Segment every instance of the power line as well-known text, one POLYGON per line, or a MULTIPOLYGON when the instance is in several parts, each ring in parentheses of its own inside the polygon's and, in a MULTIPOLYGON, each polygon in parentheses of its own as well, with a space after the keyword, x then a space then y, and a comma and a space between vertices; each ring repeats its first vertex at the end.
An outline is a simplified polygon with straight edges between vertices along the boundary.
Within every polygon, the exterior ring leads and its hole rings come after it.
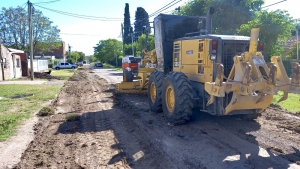
POLYGON ((177 0, 174 0, 172 1, 166 5, 156 11, 149 15, 149 17, 162 9, 167 6, 176 1, 177 0))
POLYGON ((181 1, 183 0, 180 0, 178 1, 174 3, 173 4, 174 1, 171 2, 167 5, 166 5, 159 10, 155 12, 148 16, 151 17, 152 17, 158 14, 158 13, 162 13, 161 12, 166 10, 167 9, 168 9, 181 1))
POLYGON ((70 35, 83 36, 102 36, 104 35, 99 35, 85 34, 77 34, 63 33, 59 33, 65 35, 70 35))
POLYGON ((42 2, 32 3, 35 4, 43 4, 44 3, 48 4, 59 1, 61 0, 51 0, 53 1, 42 2))
POLYGON ((77 14, 66 12, 56 10, 48 8, 42 6, 36 5, 37 6, 44 9, 49 10, 53 12, 54 12, 67 15, 70 16, 72 16, 81 17, 85 19, 85 18, 92 19, 99 19, 97 20, 102 19, 109 19, 114 20, 112 19, 117 19, 119 20, 123 18, 113 18, 103 17, 93 16, 83 15, 77 14))
MULTIPOLYGON (((159 13, 164 11, 168 9, 181 1, 183 0, 180 0, 174 3, 170 6, 169 6, 161 11, 159 13)), ((157 12, 156 15, 158 14, 157 12)))
POLYGON ((52 9, 37 5, 34 6, 36 6, 50 11, 64 15, 65 15, 78 18, 93 20, 108 21, 123 21, 123 19, 121 18, 115 18, 101 17, 93 16, 83 15, 77 14, 61 11, 56 10, 52 9))
POLYGON ((262 9, 268 7, 281 3, 285 1, 286 1, 288 0, 284 0, 277 2, 263 7, 262 8, 262 9))
MULTIPOLYGON (((176 2, 175 1, 177 0, 174 0, 172 1, 158 10, 149 15, 143 19, 142 19, 137 22, 143 22, 148 19, 163 11, 166 11, 164 10, 168 9, 181 1, 183 0, 180 0, 176 2), (171 6, 168 6, 169 5, 171 6)), ((175 10, 170 10, 166 12, 163 13, 169 13, 175 10)), ((151 23, 154 21, 149 22, 151 23)), ((130 24, 133 25, 135 24, 130 24)))
POLYGON ((25 3, 20 7, 24 9, 25 9, 26 5, 27 7, 27 2, 25 3))

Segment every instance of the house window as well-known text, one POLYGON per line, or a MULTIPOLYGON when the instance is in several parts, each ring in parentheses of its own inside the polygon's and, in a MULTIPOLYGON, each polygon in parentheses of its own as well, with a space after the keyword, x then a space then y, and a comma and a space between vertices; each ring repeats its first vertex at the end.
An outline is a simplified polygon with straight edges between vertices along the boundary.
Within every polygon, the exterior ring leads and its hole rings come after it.
POLYGON ((7 65, 6 62, 6 58, 3 58, 3 67, 6 68, 8 67, 5 65, 7 65))
POLYGON ((20 67, 20 59, 18 57, 16 60, 16 67, 20 68, 18 67, 20 67))

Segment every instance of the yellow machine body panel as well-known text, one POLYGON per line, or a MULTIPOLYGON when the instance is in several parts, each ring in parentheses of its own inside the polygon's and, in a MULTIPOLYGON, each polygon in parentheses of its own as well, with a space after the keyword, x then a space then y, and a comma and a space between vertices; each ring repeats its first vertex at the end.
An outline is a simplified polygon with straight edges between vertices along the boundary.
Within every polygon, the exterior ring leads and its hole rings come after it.
MULTIPOLYGON (((291 63, 293 70, 293 74, 292 78, 288 78, 281 59, 279 56, 273 56, 270 63, 266 63, 261 52, 257 51, 258 41, 259 29, 255 28, 251 30, 250 40, 241 39, 236 39, 232 36, 230 41, 223 36, 202 36, 190 38, 182 38, 173 42, 173 53, 169 56, 168 60, 172 60, 168 64, 173 63, 172 72, 180 72, 186 75, 191 83, 190 84, 193 88, 193 97, 202 110, 215 115, 248 114, 264 111, 271 103, 274 96, 280 91, 284 91, 284 96, 278 101, 285 101, 288 97, 288 93, 300 93, 300 64, 295 62, 291 63), (237 47, 233 51, 232 44, 236 46, 240 44, 245 45, 241 54, 237 47)), ((144 67, 139 69, 136 81, 118 83, 116 86, 116 93, 147 93, 149 77, 153 72, 158 71, 157 66, 157 62, 156 49, 151 52, 144 51, 144 67)), ((164 72, 166 77, 168 72, 164 72)))
POLYGON ((215 82, 205 82, 205 91, 210 95, 210 99, 207 104, 207 106, 215 102, 214 101, 215 97, 226 97, 225 93, 233 93, 230 103, 225 107, 225 116, 235 110, 245 110, 249 109, 262 111, 270 105, 274 94, 275 95, 280 91, 284 91, 284 96, 279 101, 287 99, 289 93, 299 93, 300 85, 300 67, 299 63, 292 63, 294 77, 290 78, 287 75, 280 57, 274 56, 271 58, 272 62, 266 63, 262 54, 257 51, 259 29, 254 27, 251 31, 251 35, 249 47, 249 51, 240 56, 236 55, 233 59, 233 65, 226 82, 223 81, 224 77, 224 65, 221 63, 215 63, 216 75, 215 82))
POLYGON ((192 39, 190 40, 184 40, 176 41, 174 42, 173 55, 173 71, 177 72, 181 72, 187 75, 189 79, 189 80, 203 83, 212 81, 213 67, 213 63, 210 59, 209 49, 209 45, 210 39, 192 39))

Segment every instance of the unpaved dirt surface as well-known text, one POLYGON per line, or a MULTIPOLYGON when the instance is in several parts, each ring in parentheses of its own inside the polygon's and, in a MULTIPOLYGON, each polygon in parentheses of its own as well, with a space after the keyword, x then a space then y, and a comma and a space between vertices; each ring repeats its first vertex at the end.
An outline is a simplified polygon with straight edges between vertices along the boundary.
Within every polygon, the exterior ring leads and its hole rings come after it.
POLYGON ((21 162, 17 164, 15 168, 142 168, 179 168, 211 168, 215 169, 234 168, 272 168, 276 169, 291 168, 300 168, 300 118, 275 108, 269 108, 256 120, 248 121, 240 119, 235 116, 223 117, 212 116, 195 110, 192 120, 188 124, 175 126, 168 125, 163 114, 150 112, 148 108, 147 95, 114 94, 114 78, 105 73, 105 79, 100 78, 94 71, 87 69, 77 71, 73 78, 66 82, 53 107, 57 110, 54 116, 40 118, 39 123, 35 126, 36 136, 21 157, 21 162), (109 78, 109 83, 105 80, 109 78))
POLYGON ((78 70, 74 76, 66 83, 53 106, 56 110, 56 114, 49 117, 41 118, 39 123, 35 126, 36 130, 36 136, 22 156, 21 161, 15 168, 73 168, 71 169, 81 168, 174 168, 170 160, 166 157, 149 142, 147 135, 140 129, 138 125, 132 122, 131 116, 129 116, 127 111, 123 109, 122 104, 114 102, 115 98, 112 91, 114 91, 106 81, 93 74, 90 70, 78 70), (71 115, 76 118, 70 119, 71 115))
MULTIPOLYGON (((21 125, 17 127, 16 132, 13 136, 6 140, 2 142, 0 142, 0 169, 5 168, 12 168, 15 164, 19 162, 22 154, 26 149, 30 142, 34 139, 35 135, 34 133, 33 126, 38 122, 37 111, 32 118, 28 119, 21 123, 21 125)), ((46 85, 63 85, 65 81, 56 80, 50 81, 41 83, 39 83, 43 81, 5 81, 7 85, 8 84, 25 84, 46 85), (32 83, 27 83, 30 82, 32 83)), ((48 101, 42 104, 42 106, 47 106, 51 105, 51 100, 48 101)), ((2 84, 1 82, 0 85, 2 84)))

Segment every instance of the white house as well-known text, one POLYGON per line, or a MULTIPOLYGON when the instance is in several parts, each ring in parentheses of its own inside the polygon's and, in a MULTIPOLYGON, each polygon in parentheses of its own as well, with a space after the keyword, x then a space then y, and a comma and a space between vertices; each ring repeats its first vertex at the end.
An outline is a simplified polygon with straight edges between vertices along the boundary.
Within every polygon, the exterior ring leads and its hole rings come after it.
MULTIPOLYGON (((1 56, 4 58, 2 59, 4 70, 4 76, 5 80, 6 80, 14 78, 20 78, 22 75, 21 61, 21 57, 14 52, 10 50, 6 47, 4 45, 0 44, 1 46, 1 56)), ((2 69, 0 67, 0 81, 4 80, 3 79, 2 73, 2 69)))

